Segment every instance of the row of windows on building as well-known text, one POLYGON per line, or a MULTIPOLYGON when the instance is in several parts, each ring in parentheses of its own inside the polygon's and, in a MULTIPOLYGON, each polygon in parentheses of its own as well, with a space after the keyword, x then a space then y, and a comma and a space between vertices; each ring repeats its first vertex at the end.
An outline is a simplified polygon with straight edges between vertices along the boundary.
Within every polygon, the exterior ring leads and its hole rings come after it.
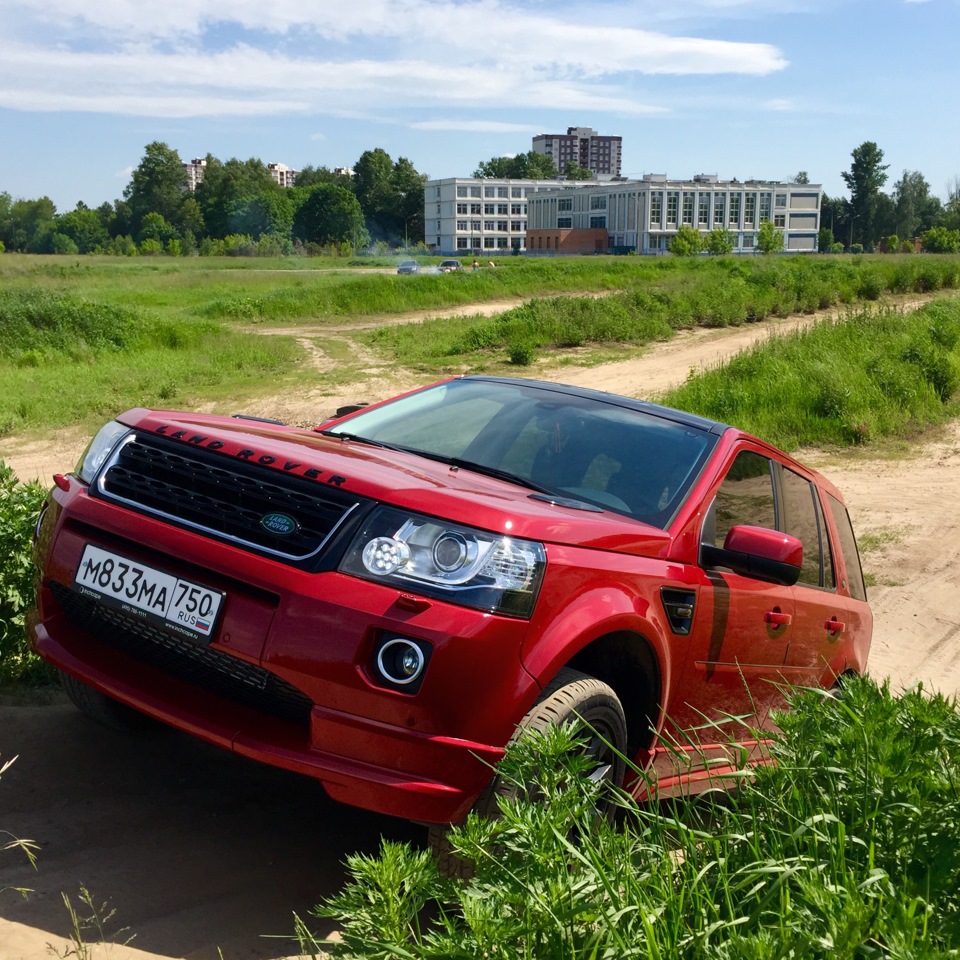
POLYGON ((481 229, 488 232, 502 232, 525 233, 527 225, 525 220, 516 221, 490 220, 481 221, 475 220, 458 220, 456 226, 457 232, 463 232, 471 230, 478 233, 481 229))
MULTIPOLYGON (((528 246, 528 250, 550 250, 555 249, 559 251, 561 247, 561 240, 557 238, 556 246, 553 246, 553 237, 540 235, 536 237, 532 246, 528 246)), ((756 247, 756 233, 744 233, 736 238, 737 243, 736 249, 751 250, 756 247)), ((650 244, 650 252, 665 252, 669 247, 669 238, 665 236, 651 237, 650 244)), ((598 228, 603 228, 605 224, 590 224, 598 228)), ((460 249, 470 249, 465 244, 457 246, 460 249)))
MULTIPOLYGON (((787 194, 762 192, 758 194, 719 193, 667 191, 669 192, 651 192, 649 222, 652 227, 658 227, 665 222, 668 227, 677 227, 679 223, 707 228, 711 227, 711 197, 712 201, 712 224, 716 226, 737 225, 741 224, 741 204, 744 226, 757 226, 757 213, 759 208, 759 223, 773 219, 774 226, 782 228, 786 226, 787 194), (666 218, 664 222, 664 201, 666 205, 666 218), (771 215, 771 203, 776 211, 771 215)), ((594 194, 590 199, 590 211, 606 210, 607 196, 594 194)), ((573 197, 557 198, 557 213, 573 212, 573 197)), ((592 215, 589 222, 590 228, 602 228, 606 226, 606 216, 592 215)), ((572 228, 574 218, 557 215, 557 229, 572 228)))
POLYGON ((524 198, 537 191, 533 188, 514 186, 510 187, 502 186, 458 185, 456 189, 457 198, 524 198))
POLYGON ((487 216, 496 215, 526 215, 526 204, 522 203, 505 204, 507 203, 498 204, 488 203, 484 204, 476 203, 457 203, 456 210, 458 215, 468 214, 475 215, 483 214, 487 216))
MULTIPOLYGON (((728 195, 721 193, 714 194, 685 192, 681 195, 679 191, 668 191, 666 195, 666 224, 675 226, 679 223, 693 225, 695 212, 698 227, 710 227, 711 195, 713 200, 713 216, 712 221, 715 226, 734 225, 741 223, 741 200, 743 204, 743 223, 754 226, 757 222, 757 211, 759 205, 759 222, 770 221, 772 193, 762 192, 758 195, 733 193, 728 195), (681 218, 678 222, 678 212, 681 218)), ((650 226, 658 226, 663 222, 664 196, 663 192, 653 192, 650 196, 650 226)), ((776 194, 775 201, 778 212, 773 217, 775 227, 784 227, 786 222, 787 194, 776 194)))
MULTIPOLYGON (((456 246, 458 251, 483 249, 488 250, 505 250, 522 247, 522 243, 519 239, 511 241, 510 238, 485 236, 486 237, 457 237, 456 246)), ((437 242, 438 246, 440 242, 439 236, 437 242)))

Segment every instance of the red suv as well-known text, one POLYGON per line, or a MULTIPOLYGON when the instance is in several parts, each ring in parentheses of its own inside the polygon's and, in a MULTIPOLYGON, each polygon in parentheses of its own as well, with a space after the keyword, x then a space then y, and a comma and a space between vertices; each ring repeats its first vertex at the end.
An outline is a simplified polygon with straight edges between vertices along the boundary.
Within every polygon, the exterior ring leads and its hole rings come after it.
POLYGON ((624 771, 610 744, 647 772, 634 791, 696 789, 708 775, 743 760, 728 749, 749 728, 707 722, 746 715, 752 728, 762 727, 790 683, 830 688, 866 667, 872 624, 853 532, 841 494, 822 476, 736 428, 633 399, 535 381, 478 376, 452 379, 346 415, 309 430, 248 418, 131 409, 99 431, 73 474, 58 477, 38 529, 36 553, 42 578, 31 628, 35 649, 58 669, 78 706, 111 721, 133 708, 229 750, 317 778, 336 800, 432 824, 455 822, 488 793, 492 769, 516 729, 582 715, 597 729, 598 768, 614 780, 624 771))

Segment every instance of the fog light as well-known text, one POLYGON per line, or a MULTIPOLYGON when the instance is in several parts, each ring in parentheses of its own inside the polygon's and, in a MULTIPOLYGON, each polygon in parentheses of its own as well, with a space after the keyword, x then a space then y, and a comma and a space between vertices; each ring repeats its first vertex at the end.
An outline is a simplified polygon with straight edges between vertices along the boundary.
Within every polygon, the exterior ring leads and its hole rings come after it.
POLYGON ((414 642, 400 638, 394 638, 383 644, 377 655, 377 666, 381 674, 391 683, 404 686, 413 683, 421 677, 425 664, 424 651, 414 642))
POLYGON ((406 564, 409 558, 410 552, 407 544, 389 537, 378 537, 368 542, 362 553, 362 561, 366 569, 371 573, 383 576, 389 576, 406 564))

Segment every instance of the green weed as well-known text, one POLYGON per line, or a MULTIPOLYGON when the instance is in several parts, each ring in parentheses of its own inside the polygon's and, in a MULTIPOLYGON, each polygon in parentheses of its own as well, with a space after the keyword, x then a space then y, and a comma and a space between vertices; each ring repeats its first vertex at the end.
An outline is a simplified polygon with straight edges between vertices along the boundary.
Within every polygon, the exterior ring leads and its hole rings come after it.
MULTIPOLYGON (((838 700, 816 691, 794 691, 769 749, 776 763, 742 774, 738 792, 639 808, 624 797, 624 822, 617 828, 594 816, 597 785, 576 774, 576 731, 565 726, 522 741, 507 754, 515 775, 536 788, 537 800, 503 799, 499 820, 469 819, 454 835, 455 845, 476 868, 471 879, 442 879, 425 853, 385 841, 379 857, 350 857, 350 880, 341 892, 316 908, 316 915, 339 921, 341 941, 323 943, 333 956, 360 958, 591 958, 657 958, 663 960, 714 958, 917 958, 955 955, 960 936, 960 718, 954 702, 916 689, 897 696, 869 680, 853 679, 838 700)), ((311 943, 301 924, 301 943, 311 943)))
POLYGON ((28 647, 24 625, 24 616, 34 597, 34 569, 32 559, 32 534, 47 492, 37 482, 19 483, 10 468, 0 459, 0 684, 40 677, 46 672, 42 663, 28 647))

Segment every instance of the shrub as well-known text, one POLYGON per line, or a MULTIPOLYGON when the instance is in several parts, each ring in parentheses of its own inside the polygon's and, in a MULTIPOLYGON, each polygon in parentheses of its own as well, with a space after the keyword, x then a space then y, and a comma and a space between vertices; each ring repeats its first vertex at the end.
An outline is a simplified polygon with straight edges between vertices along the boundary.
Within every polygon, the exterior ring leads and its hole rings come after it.
MULTIPOLYGON (((451 836, 461 855, 474 866, 473 877, 444 880, 425 852, 384 841, 379 857, 348 857, 349 882, 314 912, 340 922, 340 941, 323 945, 336 957, 372 958, 589 958, 652 957, 666 960, 813 958, 922 958, 953 955, 960 931, 960 719, 955 702, 914 689, 899 696, 867 679, 850 679, 837 699, 814 690, 789 693, 792 709, 776 718, 780 729, 769 741, 773 764, 735 774, 739 792, 640 808, 624 797, 622 829, 596 816, 599 786, 582 776, 575 729, 565 726, 524 738, 510 748, 500 770, 523 787, 518 796, 500 799, 500 818, 494 822, 471 815, 451 836)), ((320 946, 301 921, 297 929, 302 952, 316 956, 320 946)))
POLYGON ((766 255, 782 251, 784 243, 784 232, 775 228, 773 222, 766 219, 760 226, 757 236, 757 249, 761 254, 766 255))
POLYGON ((682 224, 674 237, 669 242, 669 252, 676 256, 694 256, 699 253, 702 245, 702 239, 700 233, 689 224, 682 224))
POLYGON ((127 348, 150 330, 148 320, 138 312, 129 309, 52 293, 13 289, 0 292, 0 316, 3 320, 0 330, 0 357, 16 358, 31 351, 53 351, 68 355, 82 344, 99 351, 109 351, 127 348))
POLYGON ((533 362, 535 355, 535 350, 533 345, 527 342, 519 342, 508 346, 509 359, 511 364, 521 366, 528 366, 533 362))
POLYGON ((722 228, 718 227, 711 230, 707 236, 706 241, 706 249, 711 255, 718 256, 725 256, 731 254, 735 248, 736 244, 736 237, 730 232, 722 228))
POLYGON ((63 255, 74 255, 79 252, 79 248, 72 238, 65 234, 54 232, 51 239, 53 253, 63 255))
POLYGON ((24 613, 34 599, 34 569, 32 561, 32 534, 47 492, 37 482, 19 483, 9 465, 0 460, 0 682, 23 679, 31 675, 38 675, 44 672, 41 662, 28 648, 24 627, 24 613))
POLYGON ((955 253, 960 252, 960 230, 951 230, 944 227, 933 227, 922 235, 922 246, 924 251, 932 253, 955 253))

